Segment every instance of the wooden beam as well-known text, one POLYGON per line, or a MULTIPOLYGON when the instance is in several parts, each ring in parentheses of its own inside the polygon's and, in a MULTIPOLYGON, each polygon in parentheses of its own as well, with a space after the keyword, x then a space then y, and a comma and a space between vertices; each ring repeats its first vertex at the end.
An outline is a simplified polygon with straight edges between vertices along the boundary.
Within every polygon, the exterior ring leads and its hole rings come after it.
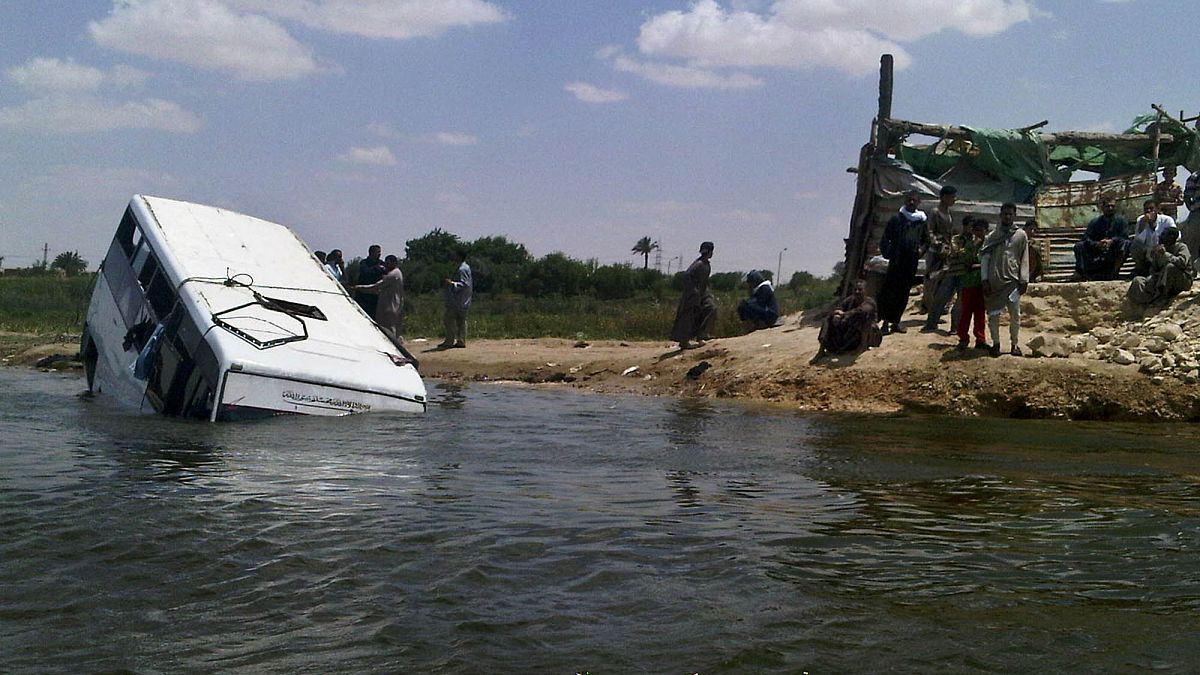
POLYGON ((881 54, 880 65, 879 98, 878 101, 878 120, 890 120, 892 109, 893 79, 893 54, 881 54))
POLYGON ((1162 140, 1161 123, 1165 115, 1159 108, 1159 113, 1157 117, 1151 134, 1153 139, 1152 159, 1157 167, 1160 154, 1160 148, 1162 140))
MULTIPOLYGON (((1083 145, 1095 143, 1150 144, 1154 139, 1148 134, 1114 134, 1094 132, 1064 131, 1060 132, 1039 134, 1042 141, 1052 145, 1083 145)), ((960 126, 927 124, 895 119, 886 119, 883 123, 892 133, 904 135, 909 134, 917 134, 939 138, 966 139, 970 138, 970 131, 960 126)), ((1163 143, 1169 143, 1175 140, 1171 134, 1161 134, 1159 140, 1163 143)))
POLYGON ((882 54, 880 60, 880 71, 878 109, 872 130, 873 155, 877 157, 885 157, 892 138, 883 123, 891 118, 892 110, 893 74, 893 56, 889 54, 882 54))
POLYGON ((858 278, 867 259, 866 250, 870 227, 870 215, 874 198, 873 182, 874 178, 873 164, 870 160, 872 149, 869 143, 861 148, 857 170, 856 195, 850 220, 849 235, 845 241, 845 267, 840 285, 841 298, 849 295, 849 290, 858 278))

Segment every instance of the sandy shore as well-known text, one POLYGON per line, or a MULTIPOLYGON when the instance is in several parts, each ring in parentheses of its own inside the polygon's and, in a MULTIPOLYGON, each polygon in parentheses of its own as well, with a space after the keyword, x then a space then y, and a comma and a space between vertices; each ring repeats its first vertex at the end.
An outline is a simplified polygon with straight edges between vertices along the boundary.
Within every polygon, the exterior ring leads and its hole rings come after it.
MULTIPOLYGON (((435 350, 436 339, 410 341, 407 346, 420 359, 423 376, 453 381, 518 382, 541 386, 568 387, 601 393, 722 398, 772 403, 794 410, 860 412, 878 414, 913 412, 963 416, 1139 421, 1200 421, 1200 380, 1163 372, 1154 375, 1139 371, 1139 364, 1119 365, 1074 353, 1068 358, 992 357, 978 350, 956 351, 957 338, 944 331, 932 334, 918 333, 920 320, 909 313, 908 333, 888 336, 881 347, 858 354, 816 360, 819 315, 790 315, 780 327, 712 341, 702 348, 683 351, 671 342, 580 341, 559 339, 473 340, 466 349, 435 350)), ((1034 285, 1022 305, 1022 345, 1029 354, 1028 342, 1039 335, 1075 339, 1095 326, 1120 325, 1123 291, 1119 281, 1108 286, 1071 284, 1034 285)), ((79 346, 75 336, 50 337, 0 332, 0 358, 8 365, 32 365, 52 354, 75 354, 79 346)), ((1199 296, 1183 299, 1176 317, 1191 317, 1199 296)), ((1007 353, 1008 332, 1004 327, 1002 343, 1007 353)))
POLYGON ((595 341, 583 345, 566 339, 472 341, 466 349, 434 351, 420 343, 411 344, 426 376, 450 380, 507 381, 572 387, 602 393, 723 398, 767 402, 798 410, 879 413, 914 412, 966 416, 1144 421, 1188 421, 1200 418, 1200 387, 1172 377, 1149 377, 1134 367, 1081 358, 992 357, 977 350, 955 351, 956 336, 917 333, 918 321, 908 321, 909 333, 887 337, 881 347, 859 354, 812 360, 818 350, 818 328, 793 316, 782 326, 737 337, 714 340, 701 349, 682 351, 671 343, 595 341))

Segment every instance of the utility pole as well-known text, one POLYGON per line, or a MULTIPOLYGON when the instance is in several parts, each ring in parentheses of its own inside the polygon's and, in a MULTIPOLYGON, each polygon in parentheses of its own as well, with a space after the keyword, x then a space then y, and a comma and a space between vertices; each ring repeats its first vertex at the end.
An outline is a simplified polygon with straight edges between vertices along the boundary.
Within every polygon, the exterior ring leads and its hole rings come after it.
POLYGON ((43 250, 43 254, 42 265, 43 269, 47 268, 48 264, 48 243, 44 243, 43 250))

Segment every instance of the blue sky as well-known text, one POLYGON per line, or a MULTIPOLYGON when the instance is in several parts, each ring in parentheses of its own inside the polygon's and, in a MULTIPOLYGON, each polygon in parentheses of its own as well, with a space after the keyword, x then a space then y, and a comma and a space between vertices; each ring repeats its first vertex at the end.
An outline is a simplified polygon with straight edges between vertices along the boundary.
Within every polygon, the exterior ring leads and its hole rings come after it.
POLYGON ((608 263, 641 261, 629 249, 643 235, 662 242, 662 268, 692 259, 700 240, 716 241, 716 270, 775 269, 781 252, 784 278, 799 268, 825 275, 840 256, 853 197, 852 167, 875 112, 879 53, 898 55, 893 115, 916 121, 1014 128, 1049 119, 1051 129, 1118 131, 1153 102, 1194 115, 1200 107, 1200 90, 1190 84, 1200 69, 1200 51, 1194 48, 1200 8, 1192 3, 1019 0, 576 0, 72 0, 6 0, 0 4, 0 252, 7 267, 30 265, 43 251, 77 250, 96 265, 130 196, 145 193, 223 206, 289 225, 315 248, 342 248, 352 258, 373 242, 402 255, 404 241, 439 227, 465 238, 504 234, 539 256, 555 251, 608 263))

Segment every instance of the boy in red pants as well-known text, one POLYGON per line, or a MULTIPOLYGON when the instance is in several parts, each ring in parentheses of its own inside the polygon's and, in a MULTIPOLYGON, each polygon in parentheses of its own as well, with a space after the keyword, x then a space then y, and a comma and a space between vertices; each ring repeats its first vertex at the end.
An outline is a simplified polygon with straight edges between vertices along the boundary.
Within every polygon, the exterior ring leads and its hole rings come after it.
POLYGON ((979 251, 990 227, 984 218, 973 218, 968 216, 964 233, 956 237, 954 249, 951 254, 967 270, 962 277, 961 312, 957 325, 958 350, 966 350, 969 344, 968 331, 973 319, 974 326, 975 348, 985 350, 989 349, 986 339, 984 296, 983 295, 979 251))

